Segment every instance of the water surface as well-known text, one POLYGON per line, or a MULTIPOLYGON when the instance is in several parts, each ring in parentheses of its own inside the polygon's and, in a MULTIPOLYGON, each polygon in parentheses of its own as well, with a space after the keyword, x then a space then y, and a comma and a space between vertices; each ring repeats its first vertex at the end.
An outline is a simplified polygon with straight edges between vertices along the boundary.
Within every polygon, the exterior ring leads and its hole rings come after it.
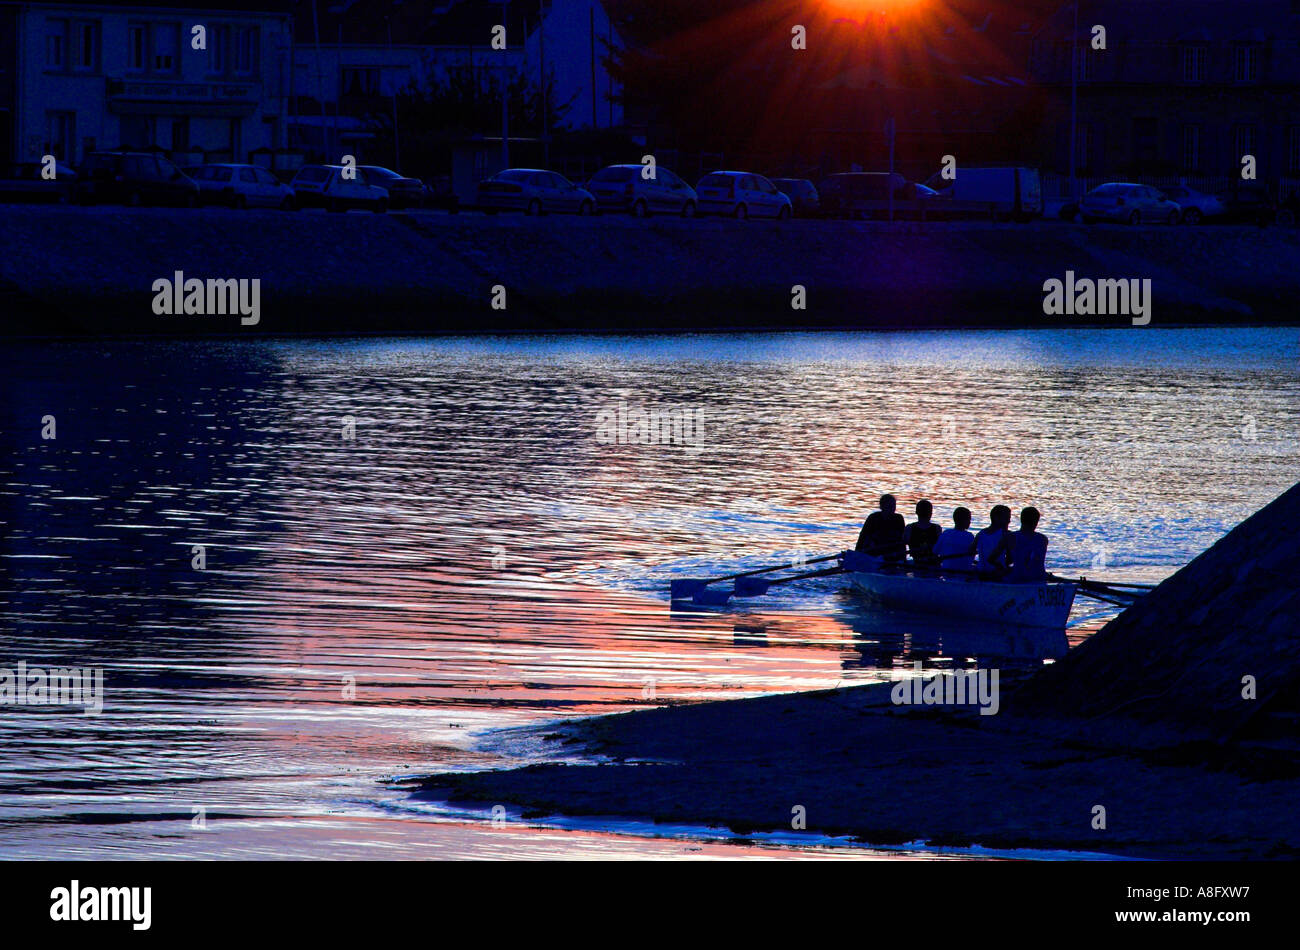
MULTIPOLYGON (((1296 330, 1100 331, 319 341, 124 342, 11 346, 0 358, 0 512, 4 521, 0 666, 102 666, 108 695, 100 717, 64 707, 0 707, 0 856, 821 856, 844 849, 648 838, 642 830, 495 827, 475 816, 415 807, 390 779, 442 769, 498 767, 543 755, 541 745, 500 729, 646 705, 830 687, 884 678, 906 664, 1041 664, 1055 646, 1011 630, 956 630, 919 618, 875 614, 832 580, 803 582, 721 611, 670 611, 666 582, 849 547, 880 491, 933 499, 941 522, 961 503, 983 517, 994 502, 1040 507, 1054 570, 1159 581, 1296 480, 1299 429, 1296 330), (619 444, 598 439, 600 420, 619 407, 692 411, 700 421, 693 444, 619 444), (45 416, 54 416, 56 439, 41 439, 45 416)), ((1077 643, 1109 617, 1107 605, 1078 602, 1068 636, 1077 643)))

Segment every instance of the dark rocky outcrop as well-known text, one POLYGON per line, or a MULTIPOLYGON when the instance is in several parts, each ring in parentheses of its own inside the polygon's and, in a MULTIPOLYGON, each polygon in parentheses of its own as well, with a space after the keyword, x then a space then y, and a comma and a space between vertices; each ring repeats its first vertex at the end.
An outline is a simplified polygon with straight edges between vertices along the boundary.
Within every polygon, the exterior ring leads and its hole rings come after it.
POLYGON ((1286 719, 1300 699, 1300 491, 1299 484, 1263 508, 1060 661, 1038 673, 1017 692, 1011 704, 1018 715, 1041 714, 1090 718, 1116 716, 1191 730, 1221 739, 1238 737, 1272 717, 1286 719), (1256 699, 1245 698, 1245 677, 1254 677, 1256 699))

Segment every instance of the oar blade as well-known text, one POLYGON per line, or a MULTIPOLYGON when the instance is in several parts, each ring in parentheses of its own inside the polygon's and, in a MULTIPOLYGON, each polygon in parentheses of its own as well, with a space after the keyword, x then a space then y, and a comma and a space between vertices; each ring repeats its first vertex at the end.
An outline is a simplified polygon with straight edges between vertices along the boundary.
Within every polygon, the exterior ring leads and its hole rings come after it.
POLYGON ((723 606, 728 603, 733 593, 732 591, 702 587, 692 598, 695 604, 703 606, 723 606))
POLYGON ((698 579, 681 579, 670 581, 671 600, 683 600, 692 599, 708 585, 709 581, 698 579))
POLYGON ((738 597, 748 597, 759 596, 767 594, 771 581, 757 577, 742 577, 735 580, 734 595, 738 597))

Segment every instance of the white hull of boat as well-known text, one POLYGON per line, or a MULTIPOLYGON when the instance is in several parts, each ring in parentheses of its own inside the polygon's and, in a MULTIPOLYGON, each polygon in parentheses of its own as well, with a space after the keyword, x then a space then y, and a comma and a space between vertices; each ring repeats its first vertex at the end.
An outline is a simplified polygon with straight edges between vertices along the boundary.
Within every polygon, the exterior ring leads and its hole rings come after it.
POLYGON ((900 573, 852 572, 850 578, 853 586, 884 607, 1028 627, 1065 629, 1076 591, 1075 585, 1067 583, 1011 584, 961 578, 929 578, 900 573))

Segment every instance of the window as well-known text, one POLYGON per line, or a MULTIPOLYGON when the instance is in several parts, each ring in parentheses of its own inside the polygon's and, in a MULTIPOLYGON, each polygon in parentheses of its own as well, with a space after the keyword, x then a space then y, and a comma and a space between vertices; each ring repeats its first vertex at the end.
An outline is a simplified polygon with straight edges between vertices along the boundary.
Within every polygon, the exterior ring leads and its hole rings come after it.
POLYGON ((127 69, 131 71, 144 71, 147 67, 147 57, 148 27, 142 24, 129 24, 128 29, 128 44, 127 69))
POLYGON ((371 67, 346 66, 341 68, 341 82, 342 94, 346 96, 367 95, 376 95, 379 91, 379 69, 371 67))
POLYGON ((1243 83, 1256 82, 1258 78, 1259 47, 1252 45, 1239 45, 1234 47, 1233 54, 1233 74, 1234 82, 1243 83))
POLYGON ((259 184, 271 186, 279 184, 279 181, 273 174, 266 170, 259 168, 255 170, 257 180, 259 184))
POLYGON ((1184 82, 1204 82, 1206 78, 1207 58, 1208 51, 1206 46, 1183 46, 1182 51, 1182 70, 1184 82))
POLYGON ((172 24, 155 24, 152 28, 152 70, 157 73, 174 74, 178 72, 179 64, 179 26, 172 24))
POLYGON ((1257 129, 1254 125, 1237 125, 1234 131, 1234 144, 1235 152, 1234 159, 1235 163, 1239 163, 1244 155, 1256 155, 1257 129))
POLYGON ((1292 175, 1300 175, 1300 126, 1291 126, 1288 131, 1287 164, 1287 174, 1292 175))
POLYGON ((209 71, 213 74, 225 74, 229 68, 229 26, 217 26, 210 29, 208 37, 209 53, 209 71))
POLYGON ((255 184, 257 183, 257 178, 252 168, 243 168, 239 170, 239 180, 244 183, 255 184))
POLYGON ((75 71, 90 72, 97 70, 99 62, 99 23, 94 21, 79 21, 74 25, 73 34, 73 53, 72 66, 75 71))
POLYGON ((47 133, 44 145, 46 154, 51 154, 61 161, 73 163, 75 158, 73 152, 75 148, 75 112, 52 111, 47 113, 47 133))
POLYGON ((234 31, 233 56, 233 69, 235 73, 243 75, 254 75, 257 71, 258 47, 258 29, 254 27, 236 27, 234 31))
POLYGON ((52 19, 47 21, 46 50, 46 67, 50 69, 64 69, 68 67, 67 50, 67 42, 68 24, 66 20, 56 20, 52 19))
POLYGON ((1181 163, 1184 170, 1193 172, 1201 170, 1201 127, 1197 125, 1184 125, 1182 136, 1182 159, 1181 163))

